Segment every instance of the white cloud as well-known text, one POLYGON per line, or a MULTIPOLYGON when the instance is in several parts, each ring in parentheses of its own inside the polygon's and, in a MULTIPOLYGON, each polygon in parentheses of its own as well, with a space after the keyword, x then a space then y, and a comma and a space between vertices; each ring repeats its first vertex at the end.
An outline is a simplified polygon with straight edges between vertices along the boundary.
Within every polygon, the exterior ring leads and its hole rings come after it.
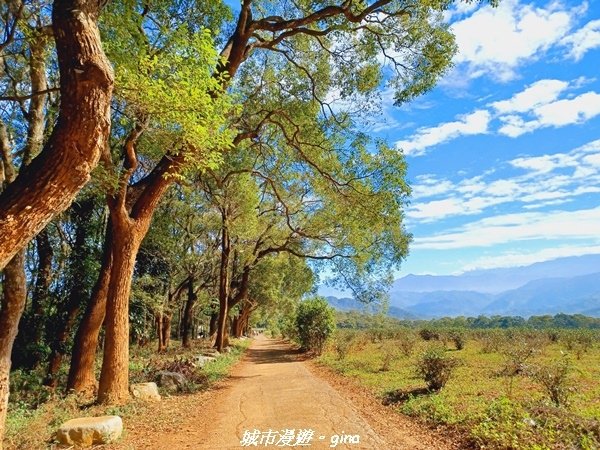
POLYGON ((519 100, 520 96, 529 91, 530 88, 516 95, 512 99, 491 104, 496 107, 499 103, 501 109, 508 111, 528 112, 533 119, 527 121, 527 116, 521 116, 513 114, 505 115, 498 117, 503 124, 498 131, 502 134, 513 138, 545 127, 559 127, 586 122, 600 114, 600 94, 592 91, 581 94, 571 99, 563 99, 551 101, 547 101, 548 97, 546 99, 540 98, 536 105, 532 97, 528 100, 519 100), (531 109, 526 109, 528 104, 531 109))
POLYGON ((478 110, 467 115, 461 117, 456 121, 443 123, 434 127, 419 128, 416 133, 407 140, 401 140, 396 142, 396 147, 403 150, 406 155, 416 156, 424 154, 427 148, 443 143, 460 136, 482 134, 487 133, 490 119, 490 113, 486 110, 478 110))
POLYGON ((568 8, 555 1, 545 8, 537 8, 531 5, 522 4, 517 0, 506 0, 501 2, 498 7, 484 6, 465 19, 454 23, 452 27, 459 50, 454 62, 467 64, 472 78, 486 74, 503 81, 511 80, 516 77, 515 69, 523 62, 541 57, 544 51, 560 42, 567 34, 571 28, 574 16, 577 12, 577 8, 568 8))
POLYGON ((496 165, 495 170, 471 178, 455 181, 430 176, 417 178, 417 182, 413 186, 413 190, 419 194, 407 212, 407 219, 421 223, 439 221, 451 216, 467 216, 481 213, 486 209, 498 205, 512 203, 526 209, 534 209, 568 202, 579 196, 600 192, 600 139, 567 152, 535 156, 523 156, 496 165), (519 172, 507 177, 496 172, 511 167, 519 172))
POLYGON ((491 103, 492 107, 502 114, 511 113, 521 113, 530 111, 535 108, 557 100, 559 96, 570 84, 564 81, 551 79, 544 79, 536 82, 530 85, 524 90, 516 94, 510 99, 491 103))
POLYGON ((500 118, 503 124, 498 130, 499 133, 509 137, 514 138, 518 137, 526 133, 531 132, 538 128, 538 121, 532 121, 526 122, 522 117, 514 115, 507 115, 500 118))
POLYGON ((584 122, 600 114, 600 94, 593 92, 588 92, 571 99, 559 100, 539 107, 535 109, 535 113, 538 117, 538 119, 542 126, 555 126, 555 127, 584 122))
POLYGON ((417 156, 425 154, 429 148, 463 136, 490 133, 489 127, 494 119, 500 122, 497 131, 504 136, 515 138, 542 128, 580 124, 600 115, 600 94, 593 91, 583 93, 573 98, 560 98, 561 94, 579 88, 589 80, 580 78, 570 82, 553 79, 543 79, 531 84, 510 98, 489 103, 490 110, 478 109, 462 116, 458 116, 457 120, 419 129, 407 138, 396 142, 396 147, 403 150, 406 155, 417 156))
POLYGON ((578 163, 577 158, 572 155, 561 153, 556 154, 531 157, 522 157, 514 159, 509 162, 512 166, 523 169, 533 171, 531 172, 544 173, 549 172, 557 168, 577 165, 578 163))
POLYGON ((476 247, 485 247, 525 240, 584 239, 598 241, 598 225, 600 221, 600 207, 591 209, 572 211, 561 211, 538 213, 526 213, 502 215, 484 219, 470 223, 465 226, 450 232, 427 237, 418 237, 414 239, 412 249, 426 249, 443 250, 476 247))
POLYGON ((425 198, 445 193, 451 190, 453 186, 451 182, 447 180, 441 180, 428 176, 417 177, 417 184, 414 185, 412 189, 412 193, 411 197, 414 199, 425 198))
POLYGON ((456 198, 449 198, 442 200, 437 200, 419 204, 409 210, 408 216, 415 219, 422 219, 426 221, 433 218, 440 219, 450 216, 460 214, 465 214, 465 208, 460 200, 456 198))
POLYGON ((567 36, 561 40, 562 44, 570 48, 569 52, 569 56, 576 60, 580 60, 588 51, 598 47, 600 47, 600 20, 594 20, 589 22, 584 26, 571 35, 567 36))

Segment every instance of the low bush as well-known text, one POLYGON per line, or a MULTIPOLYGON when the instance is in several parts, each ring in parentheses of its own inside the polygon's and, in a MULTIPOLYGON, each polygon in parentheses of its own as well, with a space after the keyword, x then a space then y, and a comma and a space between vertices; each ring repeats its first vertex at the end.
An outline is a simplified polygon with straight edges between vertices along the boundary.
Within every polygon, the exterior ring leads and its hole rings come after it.
POLYGON ((347 356, 351 350, 355 343, 356 332, 350 331, 345 330, 343 331, 339 331, 337 332, 333 343, 333 347, 337 356, 338 360, 344 360, 347 356))
POLYGON ((432 330, 427 328, 422 328, 424 329, 419 330, 419 335, 424 341, 439 340, 440 336, 438 332, 432 330))
POLYGON ((570 380, 570 373, 572 370, 572 365, 570 361, 566 356, 550 364, 533 366, 530 370, 530 376, 542 386, 552 402, 557 406, 567 406, 569 402, 569 397, 573 394, 575 390, 570 380))
POLYGON ((451 376, 453 371, 458 366, 458 361, 448 356, 443 348, 437 347, 432 347, 421 354, 417 362, 416 372, 419 377, 425 381, 429 390, 434 391, 439 391, 444 387, 451 376))
POLYGON ((325 299, 320 297, 316 297, 303 301, 299 304, 295 321, 298 338, 303 349, 307 351, 313 351, 318 354, 321 354, 326 341, 332 334, 335 329, 335 317, 334 312, 325 299))
POLYGON ((450 332, 449 336, 450 340, 454 343, 456 350, 460 350, 464 349, 466 342, 466 337, 464 332, 460 330, 454 330, 450 332))

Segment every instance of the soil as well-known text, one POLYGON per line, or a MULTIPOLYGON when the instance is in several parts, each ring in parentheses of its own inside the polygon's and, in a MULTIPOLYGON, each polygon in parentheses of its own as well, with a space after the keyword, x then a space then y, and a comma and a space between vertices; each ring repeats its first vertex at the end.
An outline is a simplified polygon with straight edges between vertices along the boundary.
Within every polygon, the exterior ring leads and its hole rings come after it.
POLYGON ((272 448, 295 447, 317 449, 381 449, 440 450, 461 448, 460 442, 452 436, 441 434, 396 412, 356 383, 310 361, 305 360, 299 352, 286 342, 260 336, 255 339, 242 360, 232 371, 231 375, 209 391, 191 395, 170 397, 150 407, 144 407, 145 417, 130 419, 125 423, 126 435, 118 445, 103 447, 113 449, 154 449, 158 450, 272 448))

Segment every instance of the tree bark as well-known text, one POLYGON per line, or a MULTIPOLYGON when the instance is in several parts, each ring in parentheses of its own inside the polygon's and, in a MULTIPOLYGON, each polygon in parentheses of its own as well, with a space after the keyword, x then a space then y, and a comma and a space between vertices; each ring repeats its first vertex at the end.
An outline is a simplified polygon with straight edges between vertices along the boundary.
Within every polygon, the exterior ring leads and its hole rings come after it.
POLYGON ((54 329, 54 335, 50 337, 51 353, 47 373, 44 381, 45 385, 54 389, 58 386, 57 375, 62 364, 63 358, 67 351, 66 345, 80 310, 83 298, 87 296, 85 279, 89 277, 86 261, 90 258, 92 251, 89 245, 90 222, 95 206, 93 199, 88 199, 80 203, 74 203, 71 208, 72 221, 75 226, 75 241, 69 258, 68 275, 68 295, 63 304, 59 305, 59 311, 55 319, 57 327, 49 327, 54 329))
POLYGON ((218 320, 219 316, 218 312, 215 312, 211 314, 209 324, 208 337, 213 346, 216 341, 216 337, 218 324, 218 320))
POLYGON ((112 265, 112 239, 109 227, 106 236, 103 252, 102 263, 98 279, 93 289, 91 297, 75 336, 67 385, 67 391, 90 394, 96 392, 97 384, 94 369, 100 331, 105 318, 108 290, 112 265))
POLYGON ((193 308, 197 300, 197 296, 194 290, 194 277, 190 275, 188 283, 188 294, 183 316, 182 344, 183 348, 190 348, 191 346, 192 333, 193 313, 193 308))
POLYGON ((137 223, 128 217, 118 213, 112 213, 116 210, 111 209, 112 240, 112 263, 106 308, 105 329, 105 339, 103 361, 98 390, 98 402, 106 404, 122 404, 128 401, 129 395, 129 300, 133 273, 138 250, 147 228, 141 230, 137 223))
POLYGON ((156 329, 157 333, 158 345, 157 351, 160 353, 165 352, 168 348, 170 343, 170 339, 172 319, 172 313, 171 313, 161 311, 156 313, 155 318, 156 329))
POLYGON ((59 65, 61 98, 58 120, 48 141, 43 150, 0 195, 0 269, 4 268, 16 253, 25 247, 28 242, 48 224, 53 217, 66 209, 79 191, 89 180, 91 172, 97 164, 101 153, 107 147, 110 128, 110 104, 114 80, 112 68, 101 47, 100 35, 96 22, 103 2, 87 0, 55 0, 52 13, 53 27, 59 65))
POLYGON ((136 168, 135 143, 143 131, 143 125, 133 130, 126 144, 126 153, 125 170, 120 179, 118 191, 107 198, 110 211, 112 236, 113 257, 106 308, 104 352, 98 391, 98 402, 105 404, 122 404, 128 400, 129 318, 129 299, 135 262, 140 245, 148 230, 154 213, 162 197, 173 182, 172 174, 177 172, 184 161, 183 154, 175 156, 165 155, 151 173, 135 185, 128 187, 128 183, 136 168))
POLYGON ((26 301, 26 276, 24 268, 25 262, 25 248, 18 252, 4 269, 4 279, 2 284, 3 294, 0 305, 0 420, 0 449, 1 449, 8 406, 9 388, 9 379, 11 363, 11 355, 14 341, 18 332, 18 326, 26 301))

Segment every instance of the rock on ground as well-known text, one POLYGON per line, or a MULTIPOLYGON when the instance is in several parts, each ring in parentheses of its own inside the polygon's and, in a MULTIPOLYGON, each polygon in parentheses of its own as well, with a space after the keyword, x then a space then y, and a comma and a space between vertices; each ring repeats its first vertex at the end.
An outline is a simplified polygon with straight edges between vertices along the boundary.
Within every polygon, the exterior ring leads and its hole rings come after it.
POLYGON ((137 398, 143 400, 148 400, 157 401, 161 400, 157 385, 153 382, 149 382, 145 383, 139 383, 130 385, 130 390, 134 398, 137 398))
POLYGON ((199 355, 194 359, 194 363, 199 367, 202 368, 207 362, 214 361, 216 358, 212 356, 199 355))
POLYGON ((161 371, 156 374, 158 385, 170 392, 176 392, 184 390, 188 382, 187 378, 183 374, 175 372, 161 371))
POLYGON ((57 432, 57 440, 64 445, 74 445, 86 447, 96 444, 108 444, 116 441, 121 436, 123 428, 122 419, 118 416, 101 416, 99 417, 88 417, 73 419, 66 422, 62 425, 57 432))

